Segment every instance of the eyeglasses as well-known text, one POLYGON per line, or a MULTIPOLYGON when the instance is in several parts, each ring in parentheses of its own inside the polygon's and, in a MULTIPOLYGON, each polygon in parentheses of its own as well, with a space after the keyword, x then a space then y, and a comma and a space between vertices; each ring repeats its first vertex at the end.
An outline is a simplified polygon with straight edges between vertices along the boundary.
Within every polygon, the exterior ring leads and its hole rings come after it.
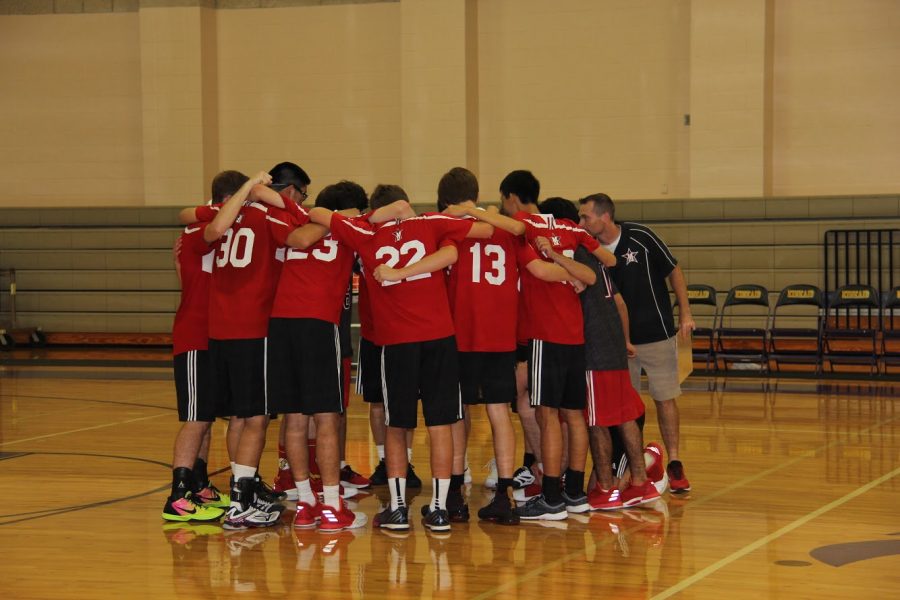
MULTIPOLYGON (((267 186, 276 191, 280 192, 294 184, 290 183, 272 183, 267 186)), ((309 195, 307 191, 303 190, 298 190, 298 192, 302 197, 303 201, 304 200, 308 199, 309 195)))

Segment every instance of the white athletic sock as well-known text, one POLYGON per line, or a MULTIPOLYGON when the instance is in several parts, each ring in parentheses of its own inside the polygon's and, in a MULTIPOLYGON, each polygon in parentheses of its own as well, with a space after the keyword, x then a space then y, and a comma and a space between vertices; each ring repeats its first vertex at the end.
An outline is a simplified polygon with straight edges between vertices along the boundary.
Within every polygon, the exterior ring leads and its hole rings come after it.
POLYGON ((446 509, 447 507, 447 497, 450 483, 450 479, 441 479, 433 478, 433 493, 430 505, 431 510, 446 509))
POLYGON ((340 469, 342 469, 346 467, 347 466, 347 462, 343 460, 341 460, 340 463, 340 469))
POLYGON ((256 468, 252 466, 241 465, 239 464, 234 464, 233 470, 235 481, 237 481, 243 478, 254 478, 256 472, 256 468))
POLYGON ((413 452, 412 448, 408 448, 407 450, 408 462, 412 463, 413 452))
POLYGON ((232 461, 231 463, 230 461, 231 472, 232 470, 232 475, 234 475, 234 471, 235 469, 236 463, 232 461))
POLYGON ((298 491, 298 501, 314 506, 317 502, 316 496, 312 491, 309 479, 301 481, 295 481, 295 485, 298 491))
POLYGON ((376 449, 379 460, 379 461, 383 461, 385 458, 385 448, 384 444, 380 445, 376 445, 376 449))
POLYGON ((323 486, 324 504, 338 510, 340 506, 340 485, 335 485, 333 486, 323 486))
POLYGON ((405 476, 400 478, 389 478, 388 483, 391 496, 391 510, 395 510, 401 506, 406 506, 405 500, 406 480, 405 476))

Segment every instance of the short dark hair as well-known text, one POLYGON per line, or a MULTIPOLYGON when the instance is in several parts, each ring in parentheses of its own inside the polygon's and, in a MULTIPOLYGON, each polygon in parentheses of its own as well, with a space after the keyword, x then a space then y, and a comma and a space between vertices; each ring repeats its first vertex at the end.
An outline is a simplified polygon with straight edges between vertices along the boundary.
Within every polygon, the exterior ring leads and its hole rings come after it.
POLYGON ((378 184, 373 191, 370 197, 369 206, 373 210, 383 207, 397 200, 404 200, 409 202, 409 198, 403 188, 397 185, 387 184, 378 184))
POLYGON ((320 191, 315 202, 315 206, 327 208, 334 211, 338 211, 355 208, 362 212, 366 210, 368 203, 368 199, 365 191, 359 184, 347 180, 343 180, 337 183, 329 185, 320 191))
POLYGON ((612 199, 605 193, 595 193, 580 199, 579 204, 584 205, 592 201, 594 204, 593 210, 598 216, 603 214, 608 213, 611 220, 615 221, 615 205, 612 199))
POLYGON ((310 184, 311 180, 307 173, 300 167, 296 164, 291 162, 283 162, 274 166, 269 172, 272 178, 271 186, 275 189, 280 190, 292 185, 299 192, 301 188, 310 184))
POLYGON ((462 167, 455 167, 443 175, 438 184, 438 210, 442 211, 449 206, 470 200, 474 201, 478 198, 479 188, 477 179, 473 173, 467 169, 462 167))
POLYGON ((500 185, 500 191, 503 196, 507 197, 511 194, 516 194, 523 204, 536 204, 540 191, 540 184, 536 177, 528 170, 516 170, 509 173, 502 181, 500 185))
POLYGON ((211 197, 214 204, 224 202, 226 198, 236 193, 250 178, 239 171, 231 170, 227 170, 219 173, 213 178, 211 185, 211 197))
POLYGON ((556 219, 567 219, 576 223, 579 221, 578 210, 573 201, 560 197, 553 197, 547 199, 538 205, 540 213, 553 215, 556 219))

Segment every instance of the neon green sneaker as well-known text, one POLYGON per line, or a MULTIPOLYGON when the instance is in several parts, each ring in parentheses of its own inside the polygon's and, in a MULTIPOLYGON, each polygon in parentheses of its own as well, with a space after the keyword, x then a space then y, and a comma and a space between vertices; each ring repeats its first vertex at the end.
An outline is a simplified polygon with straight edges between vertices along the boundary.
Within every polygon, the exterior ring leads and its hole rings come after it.
POLYGON ((175 500, 167 499, 162 514, 162 518, 169 521, 211 521, 218 520, 224 513, 224 509, 196 503, 190 495, 175 500))
POLYGON ((192 497, 197 504, 210 507, 227 509, 230 505, 230 496, 223 493, 214 485, 210 482, 209 486, 202 489, 192 495, 192 497))

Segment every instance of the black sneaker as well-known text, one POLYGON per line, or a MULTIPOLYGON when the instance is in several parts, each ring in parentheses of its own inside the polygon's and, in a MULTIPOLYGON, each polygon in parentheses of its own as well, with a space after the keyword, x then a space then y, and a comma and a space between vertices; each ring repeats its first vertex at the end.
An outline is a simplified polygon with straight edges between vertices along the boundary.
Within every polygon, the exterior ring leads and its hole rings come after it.
POLYGON ((414 470, 412 463, 408 463, 408 467, 406 479, 406 487, 410 489, 418 489, 422 487, 422 483, 421 479, 417 476, 414 470))
POLYGON ((470 518, 469 508, 461 492, 449 492, 447 500, 447 511, 451 522, 468 522, 470 518))
POLYGON ((408 507, 404 506, 399 507, 395 510, 391 510, 390 505, 375 516, 373 523, 374 527, 392 530, 397 530, 404 531, 409 529, 408 507))
POLYGON ((492 501, 487 505, 478 510, 478 519, 490 521, 503 525, 516 525, 520 523, 520 518, 514 511, 508 497, 504 495, 495 495, 492 501))
POLYGON ((445 532, 451 529, 450 517, 446 509, 431 510, 429 504, 422 507, 423 523, 430 531, 445 532))
POLYGON ((546 500, 543 495, 539 495, 526 502, 523 506, 520 506, 515 509, 515 513, 523 520, 548 520, 552 521, 565 520, 567 516, 566 504, 562 501, 557 504, 549 504, 546 500))
POLYGON ((385 462, 382 458, 379 462, 369 479, 371 486, 380 486, 387 485, 388 481, 385 462))
POLYGON ((578 492, 574 495, 570 495, 564 490, 561 494, 563 501, 565 504, 567 512, 576 514, 590 511, 591 508, 586 494, 582 492, 578 492))
POLYGON ((276 491, 263 481, 257 473, 254 478, 256 485, 255 491, 258 498, 270 504, 274 504, 282 500, 286 500, 287 494, 284 492, 280 492, 276 491))
POLYGON ((513 485, 514 489, 522 489, 534 483, 535 481, 535 477, 532 471, 526 467, 522 466, 516 470, 513 476, 513 485))

